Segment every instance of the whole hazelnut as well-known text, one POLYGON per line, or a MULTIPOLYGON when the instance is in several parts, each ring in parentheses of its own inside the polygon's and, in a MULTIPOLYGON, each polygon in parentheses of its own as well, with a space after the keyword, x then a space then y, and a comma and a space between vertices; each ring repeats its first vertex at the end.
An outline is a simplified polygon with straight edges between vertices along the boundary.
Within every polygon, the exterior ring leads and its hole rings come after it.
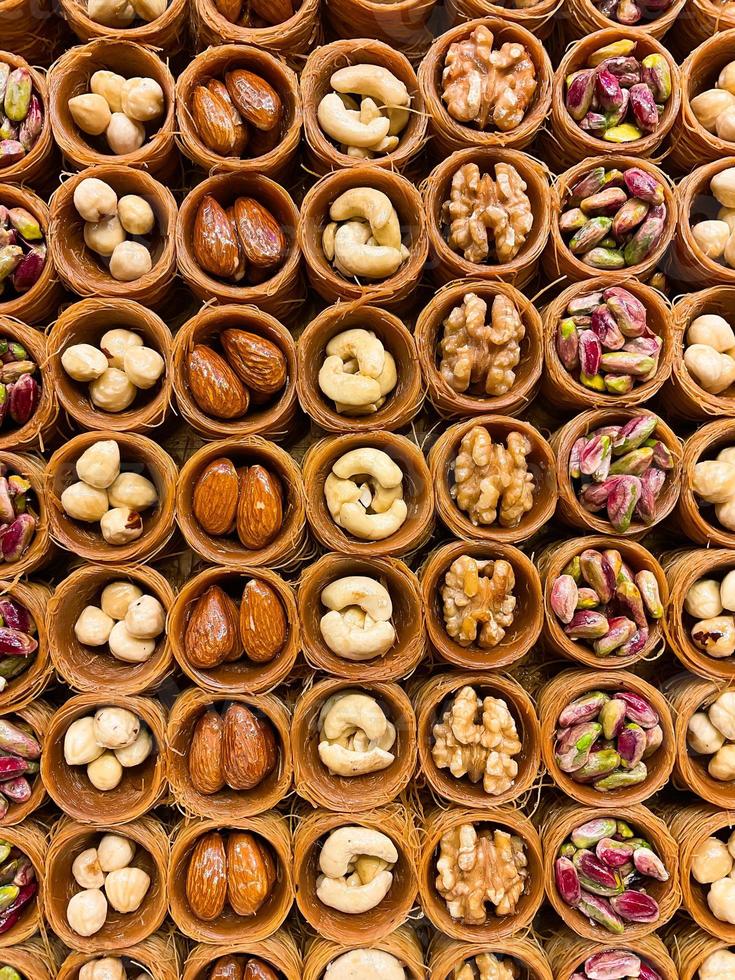
POLYGON ((113 438, 109 440, 99 440, 92 444, 78 459, 76 465, 76 470, 78 478, 93 487, 105 489, 111 485, 120 473, 120 452, 118 444, 113 438))
POLYGON ((88 135, 99 136, 106 130, 111 118, 111 112, 108 104, 102 96, 92 93, 86 93, 71 98, 68 102, 68 107, 74 121, 79 128, 88 135))
POLYGON ((124 364, 124 370, 131 381, 137 388, 148 389, 154 386, 163 373, 165 366, 165 361, 159 353, 151 348, 143 346, 130 349, 125 355, 124 364))
POLYGON ((79 642, 88 646, 102 646, 107 643, 114 625, 114 620, 99 607, 91 605, 87 605, 77 619, 74 626, 74 633, 79 642))
POLYGON ((142 243, 126 241, 118 245, 112 254, 110 261, 110 273, 116 280, 126 282, 134 281, 147 274, 152 269, 152 259, 149 251, 142 243))
POLYGON ((131 3, 126 0, 88 0, 87 7, 88 16, 95 22, 110 27, 128 27, 135 18, 135 11, 131 3))
POLYGON ((84 221, 97 222, 103 218, 117 214, 117 194, 108 184, 97 178, 89 177, 83 179, 76 187, 73 196, 73 202, 76 209, 84 221))
POLYGON ((97 70, 90 78, 90 91, 104 98, 111 112, 122 112, 121 90, 125 80, 123 76, 108 70, 97 70))
POLYGON ((125 155, 133 153, 144 144, 146 136, 145 129, 140 123, 121 112, 114 112, 106 129, 106 138, 109 146, 114 154, 125 155))
POLYGON ((123 769, 113 752, 108 751, 92 762, 87 765, 87 776, 89 780, 96 789, 105 792, 115 789, 122 779, 123 769))
POLYGON ((68 904, 66 913, 68 924, 74 932, 81 936, 88 937, 93 935, 99 931, 105 923, 107 915, 107 901, 103 893, 98 889, 87 889, 72 896, 68 904))
POLYGON ((114 620, 124 619, 130 604, 138 598, 143 595, 142 590, 132 583, 125 581, 115 581, 105 587, 102 593, 100 602, 103 611, 114 620))
POLYGON ((163 114, 164 106, 164 94, 162 88, 154 79, 146 77, 134 77, 126 80, 123 85, 121 95, 123 112, 129 117, 140 122, 149 122, 158 118, 163 114))
POLYGON ((125 231, 132 235, 147 235, 152 231, 155 224, 155 215, 149 203, 139 195, 130 194, 120 198, 118 205, 118 216, 125 231))
POLYGON ((139 474, 131 472, 126 472, 120 474, 108 490, 108 499, 112 507, 127 507, 135 511, 144 510, 156 504, 158 500, 158 494, 155 486, 151 481, 139 474))
POLYGON ((70 346, 61 354, 61 363, 66 373, 74 380, 82 382, 88 382, 94 380, 107 370, 108 364, 107 359, 102 351, 90 344, 82 343, 70 346))
POLYGON ((104 539, 108 544, 117 545, 124 545, 137 539, 143 534, 143 524, 140 514, 125 507, 119 507, 107 511, 100 520, 100 527, 104 539))
POLYGON ((142 663, 148 661, 155 649, 155 640, 135 637, 130 633, 124 621, 115 623, 109 635, 109 646, 110 652, 116 659, 130 663, 142 663))
POLYGON ((60 500, 64 512, 73 519, 89 523, 96 523, 109 511, 109 505, 106 491, 89 485, 82 480, 71 485, 62 492, 60 500))
POLYGON ((105 332, 100 341, 100 348, 109 360, 109 367, 113 367, 124 370, 124 356, 129 347, 142 346, 144 342, 141 336, 125 328, 114 328, 105 332))
POLYGON ((137 389, 125 372, 115 368, 108 368, 101 376, 90 383, 89 388, 90 399, 95 406, 105 411, 114 413, 123 411, 131 405, 137 395, 137 389))
POLYGON ((113 215, 102 219, 98 222, 86 222, 84 226, 84 240, 86 245, 95 252, 105 257, 110 256, 118 245, 126 240, 125 232, 117 215, 113 215))

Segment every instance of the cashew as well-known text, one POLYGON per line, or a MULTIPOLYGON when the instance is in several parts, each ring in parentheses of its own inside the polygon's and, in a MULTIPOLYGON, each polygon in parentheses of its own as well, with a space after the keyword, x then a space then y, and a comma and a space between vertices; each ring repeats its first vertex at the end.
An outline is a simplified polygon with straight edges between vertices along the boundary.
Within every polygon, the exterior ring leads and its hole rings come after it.
POLYGON ((338 739, 345 735, 361 728, 370 739, 377 739, 384 733, 387 723, 386 716, 374 698, 358 693, 348 693, 342 692, 343 696, 336 701, 323 718, 322 727, 326 738, 330 741, 338 739))
POLYGON ((372 159, 373 155, 371 151, 367 149, 359 147, 349 146, 344 143, 341 147, 342 152, 353 158, 367 160, 372 159))
POLYGON ((326 345, 326 353, 330 356, 335 355, 347 362, 351 357, 356 359, 359 373, 377 380, 385 369, 386 352, 382 342, 372 333, 361 328, 353 328, 334 335, 326 345))
POLYGON ((338 226, 336 222, 330 222, 325 228, 322 235, 322 246, 325 256, 330 262, 334 260, 335 256, 335 237, 338 226))
POLYGON ((345 277, 384 278, 393 275, 404 261, 404 256, 400 248, 383 245, 374 246, 366 244, 371 232, 363 222, 351 221, 339 226, 334 236, 334 261, 337 268, 345 277))
POLYGON ((377 514, 384 513, 390 509, 395 500, 403 500, 403 488, 400 486, 393 488, 386 488, 381 485, 375 488, 370 505, 373 512, 377 514))
POLYGON ((382 584, 367 576, 353 575, 337 579, 324 588, 321 593, 321 601, 328 609, 339 611, 349 606, 356 605, 370 615, 373 620, 384 622, 389 621, 392 615, 392 604, 389 592, 382 584))
POLYGON ((357 876, 353 876, 348 880, 319 876, 316 890, 317 896, 323 904, 347 914, 362 914, 376 907, 383 900, 390 890, 393 879, 392 873, 388 871, 381 871, 372 881, 365 885, 361 884, 357 876))
POLYGON ((339 479, 349 479, 358 474, 367 474, 371 476, 384 488, 390 488, 398 486, 404 477, 400 468, 384 451, 370 447, 363 447, 344 454, 332 465, 333 472, 339 479))
POLYGON ((325 980, 363 980, 363 978, 376 976, 386 980, 406 980, 405 969, 399 960, 391 954, 379 949, 368 948, 352 949, 339 956, 329 964, 324 975, 325 980))
POLYGON ((394 501, 389 510, 381 514, 367 514, 359 503, 347 503, 341 509, 338 523, 356 537, 365 540, 383 540, 396 533, 406 520, 407 514, 407 508, 403 499, 394 501))
POLYGON ((320 125, 326 134, 336 141, 353 146, 368 148, 375 147, 387 137, 391 124, 390 119, 381 115, 379 111, 370 119, 363 119, 362 112, 356 112, 345 107, 339 95, 335 93, 329 93, 320 101, 317 111, 317 117, 320 125))
POLYGON ((394 135, 402 131, 407 124, 409 116, 407 107, 410 103, 410 96, 407 87, 392 72, 381 66, 366 64, 360 64, 339 69, 331 76, 330 85, 338 93, 351 93, 372 98, 380 105, 385 107, 391 123, 390 134, 394 135))
POLYGON ((327 397, 348 409, 354 407, 362 407, 376 402, 381 398, 380 385, 376 380, 363 374, 351 374, 344 371, 344 363, 339 356, 328 356, 321 367, 318 377, 319 387, 327 397))
POLYGON ((346 660, 357 661, 367 660, 384 656, 391 648, 395 641, 395 630, 390 623, 383 622, 377 623, 368 628, 361 628, 350 626, 346 618, 336 611, 332 611, 324 615, 320 622, 320 630, 326 644, 336 654, 346 660))
POLYGON ((360 488, 351 480, 340 480, 331 472, 325 482, 325 495, 329 511, 335 521, 339 519, 343 506, 348 503, 358 501, 361 492, 360 488))
POLYGON ((319 757, 323 764, 334 774, 347 777, 366 774, 383 770, 392 764, 395 758, 393 754, 377 748, 365 751, 352 751, 336 743, 321 742, 318 747, 319 757))
POLYGON ((374 100, 370 98, 364 98, 361 103, 360 110, 360 119, 363 124, 368 124, 374 120, 382 118, 380 110, 374 100))
POLYGON ((381 191, 368 187, 358 187, 350 189, 339 196, 332 204, 330 210, 330 217, 337 222, 358 218, 366 219, 378 244, 399 250, 401 245, 400 226, 397 213, 389 197, 381 191))
POLYGON ((398 852, 391 839, 380 831, 365 827, 352 825, 341 827, 333 831, 323 845, 319 859, 320 870, 328 877, 336 879, 346 875, 352 871, 357 860, 363 856, 376 857, 390 865, 395 865, 398 859, 398 852))

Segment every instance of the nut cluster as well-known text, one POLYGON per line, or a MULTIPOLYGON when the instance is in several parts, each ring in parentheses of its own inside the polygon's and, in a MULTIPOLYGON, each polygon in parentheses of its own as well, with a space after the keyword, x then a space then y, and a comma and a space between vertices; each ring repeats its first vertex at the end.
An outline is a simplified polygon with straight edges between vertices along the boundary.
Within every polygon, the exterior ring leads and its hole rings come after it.
POLYGON ((139 21, 150 23, 162 15, 168 7, 168 0, 87 0, 86 9, 90 19, 104 26, 114 28, 124 28, 133 26, 139 21))
POLYGON ((384 279, 396 273, 410 255, 409 249, 403 243, 399 216, 390 198, 383 192, 371 187, 355 187, 344 192, 331 204, 329 212, 330 220, 322 232, 322 247, 326 258, 342 276, 348 279, 355 278, 373 280, 384 279))
POLYGON ((38 282, 45 267, 47 258, 47 247, 44 232, 38 220, 27 209, 20 207, 7 208, 0 202, 0 297, 3 301, 26 293, 38 282))
POLYGON ((73 200, 77 212, 84 221, 84 242, 105 264, 113 278, 120 282, 132 282, 149 273, 153 265, 149 241, 156 228, 156 217, 149 203, 139 195, 129 194, 119 199, 113 188, 99 178, 86 177, 74 189, 73 200))
POLYGON ((151 657, 156 647, 157 638, 164 632, 166 613, 158 598, 144 592, 132 582, 121 580, 112 582, 102 590, 99 606, 90 604, 85 606, 74 624, 74 634, 81 644, 95 648, 107 646, 110 654, 117 659, 132 664, 144 663, 151 657))
POLYGON ((735 480, 735 446, 720 449, 715 459, 702 460, 695 465, 692 489, 702 505, 714 505, 716 520, 724 527, 731 531, 735 530, 735 488, 732 481, 735 480))
POLYGON ((687 328, 684 362, 687 369, 696 382, 710 394, 718 395, 725 393, 735 381, 735 333, 727 319, 717 314, 704 314, 695 318, 687 328))
POLYGON ((270 896, 277 877, 277 867, 269 847, 259 838, 248 832, 230 830, 224 834, 214 831, 201 835, 194 847, 189 860, 186 879, 186 897, 191 911, 199 920, 210 921, 218 919, 227 905, 236 916, 250 917, 256 914, 270 896))
POLYGON ((454 980, 502 980, 516 980, 521 975, 518 964, 514 959, 499 956, 493 953, 480 953, 456 966, 454 972, 454 980))
POLYGON ((279 758, 278 745, 271 725, 267 718, 257 715, 244 704, 232 703, 221 714, 213 707, 200 716, 194 727, 188 751, 188 768, 192 785, 196 791, 204 795, 213 795, 226 787, 238 791, 250 790, 260 785, 275 768, 279 758))
POLYGON ((70 344, 61 354, 61 363, 67 375, 77 382, 88 383, 88 392, 90 400, 95 407, 108 412, 120 412, 126 410, 134 401, 139 390, 148 390, 155 386, 165 370, 165 362, 159 352, 145 345, 142 336, 125 328, 112 328, 104 333, 97 346, 87 343, 70 344))
MULTIPOLYGON (((403 962, 392 954, 377 948, 371 948, 359 947, 338 955, 326 968, 333 980, 348 980, 352 977, 357 977, 370 974, 374 972, 388 980, 405 980, 406 973, 403 962)), ((270 975, 266 980, 271 980, 270 975)))
POLYGON ((27 855, 19 848, 4 840, 0 840, 0 879, 3 883, 0 887, 0 936, 9 931, 16 923, 38 892, 38 882, 33 864, 27 855))
POLYGON ((325 348, 326 356, 319 371, 318 379, 319 387, 325 396, 335 403, 335 409, 338 413, 351 416, 369 415, 379 410, 395 387, 398 381, 395 359, 373 332, 360 328, 352 328, 336 335, 329 340, 325 348))
POLYGON ((322 591, 320 597, 322 605, 330 610, 320 618, 320 634, 331 651, 346 660, 356 662, 366 661, 385 656, 396 643, 396 631, 391 621, 393 606, 389 591, 381 582, 368 576, 353 575, 340 578, 329 583, 322 591))
POLYGON ((211 970, 207 975, 209 980, 277 980, 277 975, 270 965, 257 957, 228 954, 219 957, 214 961, 211 970))
MULTIPOLYGON (((660 124, 660 117, 671 94, 672 88, 671 72, 666 57, 657 53, 649 54, 640 61, 635 56, 637 45, 636 40, 622 39, 597 50, 588 57, 587 66, 567 77, 566 109, 582 129, 607 142, 623 144, 640 139, 646 134, 655 132, 660 124)), ((621 4, 628 3, 635 5, 635 0, 621 0, 621 4)))
POLYGON ((625 563, 619 551, 610 549, 601 552, 594 549, 586 549, 571 560, 552 585, 550 599, 551 609, 564 626, 564 631, 571 639, 590 641, 595 653, 602 658, 613 656, 627 657, 639 653, 648 642, 650 624, 662 618, 664 611, 656 576, 647 568, 635 572, 625 563))
POLYGON ((101 792, 115 790, 122 780, 125 769, 137 767, 147 760, 153 750, 153 739, 147 727, 134 713, 123 708, 109 706, 98 709, 95 714, 81 717, 70 724, 64 737, 64 759, 68 766, 86 766, 87 777, 92 785, 101 792))
POLYGON ((648 962, 632 951, 625 949, 607 949, 603 951, 590 955, 575 973, 578 980, 621 980, 630 977, 638 977, 642 980, 662 980, 660 974, 650 966, 648 962))
POLYGON ((347 452, 335 462, 325 482, 324 493, 329 511, 336 524, 361 540, 377 541, 386 539, 399 530, 406 520, 408 511, 403 495, 403 471, 384 451, 369 447, 365 447, 347 452))
POLYGON ((393 870, 398 860, 398 852, 392 840, 380 831, 360 826, 343 826, 330 832, 323 842, 319 856, 319 874, 316 884, 316 895, 325 906, 347 914, 355 915, 367 912, 377 907, 390 891, 393 881, 393 870))
POLYGON ((715 87, 701 92, 690 100, 691 109, 700 125, 713 134, 726 141, 735 141, 735 60, 726 64, 720 72, 715 87))
POLYGON ((593 819, 573 830, 569 838, 562 846, 554 867, 556 888, 562 900, 588 918, 590 922, 615 935, 624 935, 627 925, 657 922, 660 915, 658 903, 646 890, 650 883, 669 881, 669 872, 648 841, 636 835, 634 829, 625 822, 606 817, 593 819))
POLYGON ((518 526, 524 515, 532 509, 534 502, 535 483, 533 473, 529 470, 527 460, 532 448, 529 439, 519 431, 509 432, 505 446, 493 440, 487 428, 477 425, 463 436, 454 464, 454 481, 449 491, 460 510, 466 513, 474 526, 490 526, 498 522, 502 527, 511 528, 518 526))
POLYGON ((516 601, 513 591, 515 584, 515 575, 511 564, 505 560, 479 560, 467 555, 462 555, 454 561, 445 574, 441 590, 444 624, 448 635, 461 646, 466 647, 474 645, 486 650, 492 649, 502 641, 508 628, 512 626, 516 601))
POLYGON ((691 854, 691 875, 698 883, 709 887, 705 889, 707 903, 712 914, 720 921, 735 924, 735 880, 730 875, 735 865, 735 832, 731 832, 725 842, 717 836, 711 836, 702 841, 691 854))
POLYGON ((558 718, 554 750, 556 762, 562 772, 569 774, 576 783, 589 784, 601 792, 634 786, 645 782, 648 775, 646 760, 654 756, 663 743, 664 736, 658 713, 644 697, 632 691, 619 691, 611 694, 601 691, 593 691, 574 700, 563 709, 558 718))
POLYGON ((716 219, 699 220, 691 225, 692 236, 704 255, 730 268, 735 268, 735 167, 729 167, 716 174, 710 181, 709 191, 720 206, 716 219))
POLYGON ((44 109, 38 95, 34 89, 33 82, 29 69, 20 67, 13 70, 9 64, 0 61, 0 170, 18 163, 33 149, 39 138, 44 124, 44 109))
POLYGON ((132 866, 137 847, 129 838, 114 834, 106 834, 101 836, 96 846, 87 848, 77 855, 72 864, 72 874, 75 881, 83 890, 74 894, 68 902, 66 913, 68 924, 74 932, 81 936, 88 937, 96 934, 106 923, 109 905, 118 913, 129 914, 138 911, 150 887, 150 876, 142 869, 132 866))
POLYGON ((38 772, 41 753, 41 745, 34 735, 23 726, 23 721, 17 717, 15 722, 9 717, 0 718, 0 817, 5 817, 14 805, 27 802, 31 796, 34 779, 38 772))
POLYGON ((709 656, 720 659, 732 656, 735 652, 735 571, 729 571, 721 581, 714 579, 701 579, 694 583, 687 593, 684 606, 686 613, 695 620, 690 632, 692 640, 696 647, 709 656))
POLYGON ((648 327, 646 306, 627 289, 611 285, 602 291, 575 296, 569 302, 564 316, 559 320, 556 333, 556 350, 563 367, 584 386, 594 391, 616 395, 627 395, 637 386, 651 380, 657 371, 663 341, 648 327))
POLYGON ((9 682, 26 671, 33 661, 33 656, 38 649, 37 630, 36 623, 26 607, 5 595, 0 600, 0 690, 4 690, 9 682))
POLYGON ((30 546, 34 538, 38 524, 35 495, 27 478, 17 473, 10 473, 6 464, 0 464, 0 555, 4 563, 13 564, 22 558, 30 546))
POLYGON ((288 249, 288 243, 279 221, 263 204, 251 197, 238 197, 230 207, 225 207, 210 194, 206 194, 198 208, 194 224, 192 247, 197 262, 205 272, 216 278, 244 285, 259 284, 271 278, 285 261, 288 249))
POLYGON ((135 77, 127 78, 108 70, 98 70, 91 76, 89 84, 90 91, 73 97, 68 101, 68 108, 75 123, 85 134, 97 137, 104 135, 108 148, 113 154, 124 155, 133 153, 145 143, 147 136, 146 124, 157 122, 164 113, 165 101, 163 90, 155 79, 148 77, 135 77))
POLYGON ((599 166, 588 172, 569 190, 559 218, 559 230, 566 238, 568 249, 586 265, 603 270, 615 270, 640 264, 659 246, 665 230, 667 215, 663 185, 651 174, 640 168, 629 168, 624 172, 599 166))
POLYGON ((331 75, 329 84, 332 90, 321 99, 317 108, 317 118, 324 133, 341 146, 340 150, 352 158, 369 160, 375 156, 392 152, 399 146, 401 133, 408 124, 411 98, 405 84, 384 66, 369 64, 358 64, 341 68, 331 75))
POLYGON ((617 532, 626 532, 634 519, 651 526, 656 520, 658 499, 674 464, 673 455, 664 442, 656 438, 657 417, 652 415, 633 416, 622 425, 604 426, 578 439, 571 448, 568 465, 569 475, 573 481, 579 481, 577 496, 582 507, 591 513, 606 512, 607 519, 617 532))
POLYGON ((158 491, 151 481, 139 473, 121 470, 121 458, 119 444, 114 440, 100 440, 91 445, 78 459, 75 467, 78 481, 67 487, 61 494, 61 505, 66 515, 73 519, 86 523, 99 523, 102 535, 107 545, 120 546, 136 540, 143 534, 143 520, 140 512, 154 507, 158 502, 158 491))
POLYGON ((227 536, 234 531, 243 547, 252 550, 261 550, 273 542, 282 528, 282 520, 285 507, 284 495, 280 479, 264 466, 257 464, 237 468, 229 458, 219 458, 208 464, 195 483, 192 500, 192 509, 194 517, 205 532, 216 537, 227 536))
POLYGON ((388 719, 376 698, 351 690, 341 690, 325 700, 318 718, 319 743, 318 748, 319 758, 331 774, 348 777, 380 771, 389 767, 396 759, 392 751, 396 740, 396 728, 388 719))
POLYGON ((298 0, 215 0, 215 6, 219 13, 232 23, 245 27, 258 28, 280 24, 290 19, 296 12, 298 5, 298 0))
POLYGON ((687 726, 687 747, 694 755, 708 757, 707 770, 711 778, 725 782, 735 781, 735 693, 727 690, 721 694, 707 707, 701 707, 690 719, 687 726))
MULTIPOLYGON (((83 965, 79 971, 79 980, 130 980, 150 980, 150 973, 134 964, 133 968, 136 972, 132 975, 128 975, 123 959, 116 956, 107 956, 91 960, 83 965)), ((21 980, 23 979, 10 976, 6 980, 21 980)))
POLYGON ((277 146, 282 132, 284 113, 281 97, 273 86, 263 77, 246 69, 238 68, 227 72, 223 80, 213 77, 205 84, 199 84, 193 89, 190 110, 195 130, 204 144, 214 153, 227 157, 259 157, 277 146))

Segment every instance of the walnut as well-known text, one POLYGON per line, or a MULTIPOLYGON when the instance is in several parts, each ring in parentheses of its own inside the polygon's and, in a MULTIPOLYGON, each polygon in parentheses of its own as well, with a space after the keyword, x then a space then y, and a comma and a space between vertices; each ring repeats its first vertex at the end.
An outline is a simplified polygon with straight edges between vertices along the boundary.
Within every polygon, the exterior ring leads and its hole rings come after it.
POLYGON ((533 217, 529 198, 525 193, 527 186, 513 165, 495 163, 495 181, 489 173, 481 174, 477 164, 469 163, 459 168, 452 178, 450 197, 443 205, 442 216, 444 223, 449 225, 448 243, 453 250, 464 255, 467 261, 477 264, 485 262, 507 263, 517 255, 533 225, 533 217))
POLYGON ((459 508, 467 514, 474 525, 493 525, 497 519, 503 527, 516 527, 523 515, 532 509, 535 485, 533 475, 528 469, 526 458, 532 447, 526 436, 518 432, 511 432, 507 439, 507 448, 494 442, 484 426, 474 426, 462 439, 455 462, 454 473, 455 482, 449 490, 459 508))
POLYGON ((490 124, 505 133, 520 125, 528 109, 537 87, 535 67, 525 46, 518 42, 505 42, 499 49, 493 50, 494 33, 481 24, 466 38, 452 44, 448 50, 442 75, 442 98, 450 115, 459 122, 475 124, 483 131, 490 124))
POLYGON ((510 959, 500 959, 495 954, 484 953, 478 955, 473 959, 467 960, 455 967, 453 973, 453 980, 516 980, 520 975, 519 969, 516 963, 510 959))
POLYGON ((436 889, 445 900, 450 916, 468 925, 483 925, 487 920, 486 903, 491 903, 497 916, 513 914, 524 889, 528 871, 524 845, 521 839, 504 831, 484 829, 478 833, 473 824, 462 824, 441 836, 437 866, 436 889))
POLYGON ((441 356, 440 369, 442 376, 454 391, 463 393, 473 389, 478 393, 498 396, 508 393, 515 381, 514 369, 520 361, 520 342, 525 334, 525 328, 515 304, 503 294, 497 294, 493 300, 490 325, 486 323, 487 303, 472 292, 464 296, 462 305, 454 308, 444 322, 444 330, 440 345, 441 356))
POLYGON ((488 560, 480 561, 463 554, 452 563, 445 576, 441 592, 443 603, 443 614, 447 633, 462 646, 476 644, 484 649, 492 649, 504 638, 506 628, 512 625, 516 599, 512 592, 515 582, 512 566, 505 560, 488 560))
POLYGON ((454 698, 448 710, 443 713, 442 721, 433 726, 434 745, 431 754, 438 768, 448 768, 453 776, 460 778, 467 775, 473 784, 482 779, 485 793, 496 796, 511 788, 519 768, 512 757, 518 754, 522 747, 513 718, 504 700, 488 696, 481 701, 473 688, 468 686, 461 689, 454 698))

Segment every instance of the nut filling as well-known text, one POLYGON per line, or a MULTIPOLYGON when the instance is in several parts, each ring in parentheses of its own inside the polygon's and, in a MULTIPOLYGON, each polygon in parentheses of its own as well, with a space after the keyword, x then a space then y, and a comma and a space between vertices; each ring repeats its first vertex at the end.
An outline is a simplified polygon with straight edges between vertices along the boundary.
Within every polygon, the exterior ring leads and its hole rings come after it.
POLYGON ((714 779, 724 782, 732 782, 735 778, 735 692, 726 691, 721 694, 707 707, 702 707, 690 718, 687 728, 687 748, 696 757, 705 757, 708 774, 714 779))
POLYGON ((494 442, 487 428, 477 425, 463 436, 454 464, 454 482, 449 491, 460 510, 466 513, 474 526, 491 526, 497 522, 504 528, 517 527, 526 513, 533 508, 535 486, 534 477, 528 468, 527 459, 532 447, 527 437, 519 432, 510 432, 506 440, 506 446, 494 442))
POLYGON ((88 937, 96 934, 106 923, 109 905, 117 912, 125 914, 138 912, 152 883, 149 874, 132 864, 136 853, 136 845, 128 838, 114 834, 102 835, 96 845, 85 849, 73 860, 72 873, 75 881, 83 890, 74 894, 67 905, 67 921, 72 930, 80 936, 88 937))
POLYGON ((341 146, 340 150, 352 158, 368 160, 378 155, 392 152, 399 146, 401 133, 408 124, 411 99, 405 84, 385 67, 369 64, 359 64, 342 68, 332 74, 330 84, 332 90, 321 99, 317 109, 317 118, 324 133, 341 146))
POLYGON ((356 416, 372 414, 382 407, 391 391, 395 388, 398 380, 395 360, 390 352, 386 350, 378 337, 372 331, 356 328, 339 333, 328 342, 325 349, 326 357, 319 372, 318 379, 320 389, 335 405, 336 411, 341 414, 356 416))
POLYGON ((452 976, 454 980, 515 980, 522 975, 517 964, 510 958, 497 956, 491 953, 482 953, 455 966, 452 976))
POLYGON ((441 592, 444 621, 448 635, 462 646, 476 645, 483 649, 492 649, 502 641, 506 631, 513 623, 516 598, 513 594, 515 578, 512 566, 505 560, 477 560, 464 554, 454 561, 445 576, 441 592))
POLYGON ((77 640, 85 646, 96 648, 107 647, 111 655, 121 661, 133 664, 143 663, 150 659, 156 647, 158 637, 164 632, 166 615, 164 608, 157 598, 149 594, 144 594, 140 588, 128 581, 115 581, 107 585, 101 593, 100 605, 89 604, 85 606, 74 624, 74 632, 77 640))
POLYGON ((719 451, 715 459, 703 460, 695 464, 692 488, 701 505, 713 505, 715 522, 730 531, 735 531, 735 468, 735 446, 727 446, 719 451))
MULTIPOLYGON (((98 959, 90 960, 81 967, 78 974, 79 980, 150 980, 151 974, 136 963, 116 956, 106 956, 98 959), (128 974, 128 968, 133 972, 128 974)), ((7 980, 21 980, 21 978, 9 976, 7 980)))
POLYGON ((398 860, 398 851, 389 837, 379 831, 359 826, 345 826, 332 831, 323 843, 319 858, 319 866, 321 873, 316 880, 316 895, 323 904, 340 912, 355 915, 367 912, 378 907, 390 890, 393 882, 393 870, 398 860))
POLYGON ((733 858, 735 851, 735 832, 724 831, 721 837, 713 835, 701 841, 692 853, 691 864, 691 877, 703 887, 702 891, 706 894, 707 904, 712 915, 721 922, 735 924, 735 880, 731 875, 735 862, 733 858))
POLYGON ((708 656, 722 659, 730 657, 735 653, 735 570, 727 573, 721 581, 714 579, 700 579, 691 586, 685 598, 684 610, 694 621, 690 631, 692 641, 697 648, 708 656))
POLYGON ((388 719, 375 698, 347 689, 331 696, 324 702, 318 718, 319 740, 318 750, 320 759, 333 775, 352 776, 375 772, 388 768, 395 760, 395 755, 391 752, 396 740, 396 728, 388 719))
POLYGON ((345 576, 336 580, 322 590, 320 602, 330 610, 320 619, 320 632, 330 650, 344 659, 357 662, 385 656, 395 644, 396 630, 390 621, 393 611, 391 596, 383 584, 368 576, 345 576))
POLYGON ((86 775, 93 787, 102 792, 112 791, 120 785, 125 769, 137 767, 146 761, 153 751, 154 747, 150 731, 137 715, 123 708, 111 706, 98 709, 94 715, 83 716, 71 723, 66 732, 63 746, 65 763, 69 766, 86 766, 86 775))
POLYGON ((326 258, 340 274, 347 278, 384 279, 396 273, 410 255, 409 249, 403 244, 399 216, 390 198, 381 191, 370 187, 357 187, 344 192, 332 203, 329 213, 331 220, 324 229, 322 236, 322 247, 326 258))
POLYGON ((324 491, 329 512, 336 523, 356 537, 366 541, 384 540, 400 529, 407 519, 408 509, 403 497, 403 471, 384 451, 368 447, 349 451, 335 462, 325 482, 324 491))

